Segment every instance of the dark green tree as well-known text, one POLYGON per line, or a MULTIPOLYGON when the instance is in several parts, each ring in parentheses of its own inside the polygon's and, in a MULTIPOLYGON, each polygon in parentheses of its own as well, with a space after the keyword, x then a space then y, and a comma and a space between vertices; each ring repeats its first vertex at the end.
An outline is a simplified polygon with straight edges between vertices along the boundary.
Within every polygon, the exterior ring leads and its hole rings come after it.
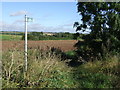
POLYGON ((77 38, 78 38, 80 34, 79 33, 75 33, 74 35, 73 33, 73 39, 77 40, 77 38))
MULTIPOLYGON (((90 48, 95 51, 98 49, 103 52, 104 50, 105 52, 104 48, 107 51, 118 50, 120 50, 120 2, 78 2, 77 5, 78 12, 82 17, 81 22, 82 20, 82 24, 79 24, 79 22, 75 22, 74 25, 75 28, 76 26, 76 31, 80 31, 79 30, 83 31, 90 30, 90 34, 85 37, 84 38, 85 44, 87 44, 86 46, 90 48), (99 39, 99 45, 95 47, 96 44, 98 39, 99 39)), ((79 44, 78 46, 80 47, 79 44)))

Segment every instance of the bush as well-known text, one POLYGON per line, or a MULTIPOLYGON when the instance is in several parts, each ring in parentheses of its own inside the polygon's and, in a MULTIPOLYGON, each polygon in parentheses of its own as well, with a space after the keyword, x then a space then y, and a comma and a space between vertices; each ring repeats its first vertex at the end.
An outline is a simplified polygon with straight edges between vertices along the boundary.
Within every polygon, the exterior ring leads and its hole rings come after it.
POLYGON ((119 55, 114 55, 116 56, 106 56, 106 59, 104 60, 99 60, 99 61, 97 60, 92 62, 90 61, 85 64, 82 65, 77 68, 73 74, 74 78, 76 78, 76 82, 77 80, 81 89, 81 87, 84 88, 119 88, 120 86, 119 80, 120 78, 120 72, 119 68, 120 66, 120 62, 119 55))
MULTIPOLYGON (((44 35, 43 32, 30 32, 32 33, 28 34, 28 40, 73 40, 74 38, 73 39, 73 34, 69 33, 65 32, 67 33, 55 33, 55 35, 44 35)), ((24 34, 21 39, 24 40, 25 36, 24 34)))
POLYGON ((9 51, 5 53, 3 53, 3 58, 2 60, 3 64, 2 69, 3 67, 3 88, 21 88, 25 87, 25 88, 29 87, 34 88, 32 87, 37 88, 71 88, 76 87, 74 83, 76 81, 72 78, 71 69, 72 68, 68 68, 68 66, 64 63, 66 62, 60 61, 60 57, 55 55, 56 54, 49 52, 51 51, 45 51, 43 52, 36 49, 34 50, 29 50, 28 55, 28 70, 25 74, 24 71, 24 57, 23 52, 19 51, 9 51))
MULTIPOLYGON (((3 64, 2 67, 3 74, 2 75, 2 87, 5 88, 79 88, 120 88, 120 81, 119 83, 120 77, 120 61, 119 54, 117 55, 112 55, 108 54, 104 59, 85 62, 85 63, 77 67, 71 67, 66 64, 66 61, 61 61, 61 55, 55 53, 58 52, 60 52, 55 50, 44 51, 36 49, 29 49, 28 54, 28 68, 27 72, 24 72, 24 55, 22 51, 15 50, 11 50, 3 53, 2 64, 3 64)), ((75 52, 68 52, 67 54, 71 56, 75 56, 75 52)))

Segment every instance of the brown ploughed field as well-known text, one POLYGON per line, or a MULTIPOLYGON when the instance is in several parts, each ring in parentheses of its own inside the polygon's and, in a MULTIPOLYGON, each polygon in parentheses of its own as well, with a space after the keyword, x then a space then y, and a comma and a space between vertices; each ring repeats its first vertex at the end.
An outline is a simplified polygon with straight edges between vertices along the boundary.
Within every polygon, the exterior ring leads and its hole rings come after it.
MULTIPOLYGON (((65 52, 66 51, 75 50, 74 44, 78 41, 74 40, 45 40, 43 41, 28 41, 28 49, 33 49, 31 48, 35 49, 39 49, 38 48, 45 50, 49 48, 47 47, 51 48, 53 47, 59 49, 60 49, 65 52)), ((24 41, 0 41, 1 44, 2 42, 2 51, 11 50, 15 49, 24 50, 24 41)))

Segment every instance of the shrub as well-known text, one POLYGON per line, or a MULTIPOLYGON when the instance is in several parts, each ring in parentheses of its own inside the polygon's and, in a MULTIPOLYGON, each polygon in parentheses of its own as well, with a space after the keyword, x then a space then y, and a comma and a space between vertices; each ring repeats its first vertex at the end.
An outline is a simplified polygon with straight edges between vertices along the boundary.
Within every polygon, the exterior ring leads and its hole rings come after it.
POLYGON ((5 53, 3 53, 3 57, 2 61, 3 63, 2 67, 3 69, 3 88, 24 88, 22 87, 29 88, 48 88, 69 88, 76 87, 74 83, 76 81, 72 78, 71 69, 72 68, 68 68, 68 66, 64 63, 66 62, 60 61, 60 56, 57 56, 53 53, 46 51, 43 52, 35 49, 36 50, 29 50, 28 53, 28 69, 26 73, 24 73, 24 57, 23 52, 19 51, 9 51, 5 53))
POLYGON ((80 87, 85 88, 119 88, 120 86, 119 80, 120 78, 120 72, 119 68, 120 66, 120 62, 119 55, 113 55, 115 56, 110 55, 112 56, 106 56, 105 60, 98 60, 91 62, 93 61, 90 61, 82 65, 81 65, 76 69, 75 70, 74 74, 73 72, 74 78, 76 78, 76 81, 78 81, 80 87))
MULTIPOLYGON (((61 55, 55 53, 56 50, 43 51, 38 49, 29 49, 28 54, 28 68, 27 72, 24 72, 24 55, 22 51, 15 50, 11 50, 3 53, 2 64, 3 64, 2 67, 3 74, 2 75, 2 87, 5 88, 79 88, 120 88, 120 81, 119 83, 120 77, 120 63, 119 54, 117 55, 110 55, 105 56, 106 58, 99 60, 89 61, 77 67, 72 67, 68 66, 65 62, 67 61, 61 61, 61 55)), ((68 52, 67 54, 71 56, 73 55, 74 57, 75 52, 68 52)))

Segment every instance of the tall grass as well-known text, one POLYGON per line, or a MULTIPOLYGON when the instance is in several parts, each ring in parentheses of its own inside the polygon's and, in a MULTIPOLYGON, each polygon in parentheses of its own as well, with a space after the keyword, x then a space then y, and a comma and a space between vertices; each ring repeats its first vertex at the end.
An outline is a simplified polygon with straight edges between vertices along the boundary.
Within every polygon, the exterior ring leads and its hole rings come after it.
POLYGON ((118 55, 116 55, 112 56, 114 55, 109 56, 111 55, 107 56, 106 57, 103 61, 103 59, 101 60, 90 61, 85 64, 81 65, 75 69, 75 71, 74 75, 80 86, 80 87, 87 88, 120 88, 120 81, 119 83, 120 77, 120 58, 119 58, 120 56, 118 55))
POLYGON ((68 66, 64 63, 66 62, 60 61, 60 56, 56 56, 54 53, 54 52, 47 51, 42 52, 36 49, 34 50, 29 50, 28 57, 28 70, 24 76, 24 57, 22 52, 20 51, 11 51, 4 53, 2 61, 3 63, 3 67, 2 65, 3 71, 3 88, 12 88, 29 87, 34 88, 32 87, 43 88, 70 88, 75 87, 74 82, 76 81, 72 78, 71 69, 72 68, 68 68, 68 66))
POLYGON ((5 88, 120 88, 120 81, 119 83, 120 77, 120 55, 107 55, 105 59, 90 61, 81 65, 77 67, 71 67, 67 65, 65 61, 61 61, 61 55, 56 55, 56 53, 55 52, 38 50, 39 49, 32 49, 28 51, 28 69, 26 73, 24 73, 24 54, 22 51, 14 50, 10 50, 6 52, 3 53, 2 58, 2 72, 3 70, 2 79, 2 87, 5 88))

